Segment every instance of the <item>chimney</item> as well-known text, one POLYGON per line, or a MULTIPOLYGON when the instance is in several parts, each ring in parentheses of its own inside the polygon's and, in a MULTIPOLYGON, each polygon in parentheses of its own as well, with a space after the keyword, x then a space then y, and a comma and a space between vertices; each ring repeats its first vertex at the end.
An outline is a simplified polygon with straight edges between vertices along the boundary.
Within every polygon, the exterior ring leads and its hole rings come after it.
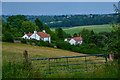
POLYGON ((37 34, 37 32, 35 28, 34 34, 37 34))
POLYGON ((77 37, 79 37, 79 34, 77 34, 77 37))
POLYGON ((24 31, 24 36, 26 34, 24 31))
POLYGON ((72 39, 74 37, 72 34, 72 39))
POLYGON ((80 33, 80 41, 82 41, 82 38, 80 33))
POLYGON ((45 30, 42 31, 45 33, 45 30))

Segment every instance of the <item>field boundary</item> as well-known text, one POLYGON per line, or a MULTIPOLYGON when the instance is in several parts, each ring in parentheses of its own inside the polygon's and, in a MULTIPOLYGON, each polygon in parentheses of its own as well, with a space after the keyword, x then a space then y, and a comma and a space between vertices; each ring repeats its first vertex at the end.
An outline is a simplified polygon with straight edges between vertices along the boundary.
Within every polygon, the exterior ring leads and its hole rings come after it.
MULTIPOLYGON (((105 63, 107 63, 107 54, 106 53, 102 54, 98 54, 88 55, 72 56, 62 57, 57 57, 45 58, 31 59, 30 60, 33 64, 34 62, 32 61, 44 61, 39 63, 41 64, 39 64, 40 66, 36 68, 40 68, 43 74, 47 74, 58 73, 62 73, 60 72, 54 72, 57 70, 68 70, 68 72, 76 72, 86 71, 90 71, 92 70, 87 70, 92 66, 89 66, 90 64, 93 65, 105 63), (104 55, 104 58, 94 59, 88 59, 86 58, 91 56, 97 56, 95 57, 102 56, 103 57, 104 55), (72 59, 70 58, 80 58, 77 60, 69 60, 67 59, 72 59), (81 58, 85 58, 82 60, 78 60, 81 58), (96 61, 98 62, 90 62, 92 61, 96 61), (105 60, 103 61, 98 61, 99 60, 105 60), (58 60, 59 58, 59 61, 56 61, 54 60, 58 60), (74 62, 72 64, 69 62, 74 62), (43 71, 42 68, 45 68, 43 71), (76 70, 74 71, 74 69, 78 69, 76 70), (76 67, 73 66, 78 66, 76 67), (84 63, 81 63, 82 62, 84 63), (80 66, 81 65, 83 66, 80 66), (70 67, 71 66, 73 67, 70 67), (80 70, 81 69, 83 70, 80 70)), ((33 66, 35 66, 34 64, 33 66)))

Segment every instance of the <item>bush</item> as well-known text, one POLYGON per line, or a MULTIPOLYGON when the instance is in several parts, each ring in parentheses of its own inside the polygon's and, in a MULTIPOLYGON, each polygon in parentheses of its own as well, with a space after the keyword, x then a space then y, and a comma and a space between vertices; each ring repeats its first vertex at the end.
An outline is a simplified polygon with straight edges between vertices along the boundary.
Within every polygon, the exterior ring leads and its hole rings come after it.
POLYGON ((27 39, 23 39, 23 38, 19 40, 23 43, 27 43, 27 39))
POLYGON ((42 46, 53 47, 53 45, 47 41, 40 40, 39 44, 42 46))
POLYGON ((56 46, 61 49, 67 50, 71 50, 71 48, 74 47, 67 42, 61 41, 56 41, 56 46))
POLYGON ((7 42, 13 42, 13 35, 9 32, 6 31, 2 36, 2 41, 7 42))
POLYGON ((14 40, 20 40, 20 38, 16 37, 15 36, 14 40))

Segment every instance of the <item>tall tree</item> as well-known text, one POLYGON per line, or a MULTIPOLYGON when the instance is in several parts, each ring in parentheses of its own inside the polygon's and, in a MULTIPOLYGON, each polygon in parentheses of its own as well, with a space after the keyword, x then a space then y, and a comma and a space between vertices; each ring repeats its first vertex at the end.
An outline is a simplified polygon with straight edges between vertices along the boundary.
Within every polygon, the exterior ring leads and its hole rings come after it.
POLYGON ((48 25, 44 25, 43 29, 47 32, 46 33, 50 34, 51 31, 49 26, 48 25))
POLYGON ((24 32, 28 33, 29 32, 33 33, 33 32, 35 29, 36 27, 37 32, 39 30, 38 25, 37 27, 34 23, 33 25, 33 22, 29 21, 24 21, 22 24, 21 28, 21 32, 24 33, 24 32))
POLYGON ((15 27, 20 28, 21 26, 23 21, 27 21, 27 20, 24 15, 15 15, 11 16, 7 18, 7 22, 11 27, 15 27))
POLYGON ((58 39, 59 39, 63 40, 64 38, 64 33, 61 27, 59 27, 55 29, 55 33, 58 39))
POLYGON ((40 19, 36 18, 35 23, 39 28, 41 32, 43 29, 43 24, 40 19))

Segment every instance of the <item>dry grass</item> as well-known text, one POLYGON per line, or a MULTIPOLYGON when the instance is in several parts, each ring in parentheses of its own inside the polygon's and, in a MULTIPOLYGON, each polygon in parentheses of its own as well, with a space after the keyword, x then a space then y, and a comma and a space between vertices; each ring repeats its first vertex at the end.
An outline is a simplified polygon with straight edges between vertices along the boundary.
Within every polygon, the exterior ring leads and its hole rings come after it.
MULTIPOLYGON (((64 50, 51 48, 47 47, 45 47, 33 46, 24 44, 10 43, 3 42, 2 45, 3 59, 5 61, 13 60, 18 61, 22 59, 23 57, 23 51, 26 50, 28 51, 29 56, 32 60, 33 57, 34 59, 37 58, 41 58, 54 57, 58 57, 73 56, 81 55, 85 55, 87 54, 78 53, 64 50)), ((87 59, 98 59, 102 57, 100 57, 90 56, 92 57, 87 57, 87 59)), ((76 58, 78 60, 83 60, 86 58, 82 57, 84 58, 76 58)), ((72 59, 70 60, 73 60, 75 58, 72 59)), ((102 61, 104 61, 103 59, 102 61)))
POLYGON ((21 53, 23 53, 24 50, 27 50, 30 56, 31 55, 40 55, 42 57, 56 57, 69 56, 84 55, 84 54, 77 53, 64 50, 51 48, 47 47, 32 46, 31 45, 21 44, 11 43, 7 43, 3 42, 2 45, 3 43, 2 47, 2 51, 5 52, 21 53))

